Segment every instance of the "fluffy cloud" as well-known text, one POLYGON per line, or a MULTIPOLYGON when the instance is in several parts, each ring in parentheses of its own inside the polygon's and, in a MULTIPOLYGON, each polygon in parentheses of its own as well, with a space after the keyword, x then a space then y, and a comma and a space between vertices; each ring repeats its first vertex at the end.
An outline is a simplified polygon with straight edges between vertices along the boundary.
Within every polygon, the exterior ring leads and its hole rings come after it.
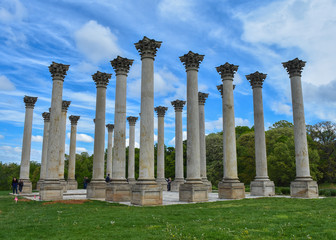
MULTIPOLYGON (((77 141, 90 143, 95 141, 94 140, 91 136, 90 136, 86 134, 78 134, 77 132, 76 139, 77 141)), ((69 133, 67 133, 67 137, 70 138, 71 134, 69 133)))
POLYGON ((272 111, 276 113, 277 114, 283 114, 288 116, 292 115, 291 106, 285 103, 277 101, 273 101, 271 105, 271 107, 272 111))
POLYGON ((3 1, 2 2, 2 7, 0 7, 0 21, 7 23, 5 22, 19 21, 23 19, 26 14, 26 10, 25 8, 19 0, 5 0, 3 1))
POLYGON ((43 137, 39 135, 35 136, 32 136, 31 141, 34 142, 43 142, 43 137))
POLYGON ((193 18, 192 5, 193 2, 189 0, 182 1, 180 0, 164 0, 159 3, 158 8, 160 15, 164 17, 171 19, 169 20, 176 19, 186 22, 184 21, 190 21, 191 18, 193 18))
POLYGON ((79 154, 83 152, 88 152, 88 150, 86 148, 82 147, 77 147, 76 149, 76 153, 79 154))
MULTIPOLYGON (((220 117, 216 120, 212 121, 206 121, 205 124, 205 132, 208 133, 218 132, 223 130, 223 119, 224 118, 220 117)), ((251 124, 248 119, 239 118, 235 118, 235 125, 238 126, 247 126, 251 127, 251 124)))
MULTIPOLYGON (((171 146, 175 146, 175 136, 174 138, 170 140, 168 144, 171 146)), ((187 131, 183 131, 183 141, 187 139, 187 131)))
POLYGON ((6 76, 2 75, 0 77, 0 90, 11 91, 15 90, 16 89, 15 86, 6 76))

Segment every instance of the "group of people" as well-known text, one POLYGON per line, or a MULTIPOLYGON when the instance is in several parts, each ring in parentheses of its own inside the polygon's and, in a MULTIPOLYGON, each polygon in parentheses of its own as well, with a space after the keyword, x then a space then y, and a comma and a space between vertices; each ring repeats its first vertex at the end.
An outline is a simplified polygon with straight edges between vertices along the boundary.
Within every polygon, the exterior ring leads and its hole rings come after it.
POLYGON ((13 194, 18 194, 18 187, 19 189, 19 195, 22 191, 23 187, 24 184, 22 180, 20 179, 18 182, 17 178, 13 177, 12 184, 12 185, 13 194))

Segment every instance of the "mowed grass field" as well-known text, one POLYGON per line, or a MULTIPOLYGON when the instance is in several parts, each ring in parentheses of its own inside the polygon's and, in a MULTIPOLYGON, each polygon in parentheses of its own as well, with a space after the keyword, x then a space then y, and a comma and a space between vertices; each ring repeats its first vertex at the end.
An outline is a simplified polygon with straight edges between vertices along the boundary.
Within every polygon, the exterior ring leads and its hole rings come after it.
POLYGON ((308 200, 304 199, 272 198, 249 199, 230 201, 169 206, 149 207, 134 207, 97 201, 78 201, 46 202, 30 201, 20 198, 16 204, 14 198, 6 192, 0 192, 0 239, 133 239, 336 239, 336 198, 329 198, 308 200))

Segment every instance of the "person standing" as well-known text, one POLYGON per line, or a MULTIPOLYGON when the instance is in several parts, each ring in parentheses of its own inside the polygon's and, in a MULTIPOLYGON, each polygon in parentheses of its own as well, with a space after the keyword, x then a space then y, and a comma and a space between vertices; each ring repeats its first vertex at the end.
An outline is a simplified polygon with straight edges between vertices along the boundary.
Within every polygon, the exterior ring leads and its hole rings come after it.
POLYGON ((17 190, 18 182, 17 178, 13 177, 12 184, 13 194, 17 194, 17 190))
POLYGON ((84 189, 87 189, 87 187, 89 180, 88 182, 88 177, 85 176, 84 179, 83 184, 84 182, 84 189))
POLYGON ((20 179, 18 184, 19 188, 19 194, 21 194, 23 187, 24 183, 23 183, 22 179, 20 179))
POLYGON ((167 191, 171 191, 171 185, 172 181, 170 177, 167 179, 167 191))

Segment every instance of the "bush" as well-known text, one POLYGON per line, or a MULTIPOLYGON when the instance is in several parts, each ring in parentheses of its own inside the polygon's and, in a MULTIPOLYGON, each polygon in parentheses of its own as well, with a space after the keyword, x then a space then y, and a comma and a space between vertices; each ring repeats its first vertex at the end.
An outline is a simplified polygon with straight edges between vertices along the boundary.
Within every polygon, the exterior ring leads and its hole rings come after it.
POLYGON ((275 187, 275 193, 278 195, 290 195, 290 187, 275 187))

